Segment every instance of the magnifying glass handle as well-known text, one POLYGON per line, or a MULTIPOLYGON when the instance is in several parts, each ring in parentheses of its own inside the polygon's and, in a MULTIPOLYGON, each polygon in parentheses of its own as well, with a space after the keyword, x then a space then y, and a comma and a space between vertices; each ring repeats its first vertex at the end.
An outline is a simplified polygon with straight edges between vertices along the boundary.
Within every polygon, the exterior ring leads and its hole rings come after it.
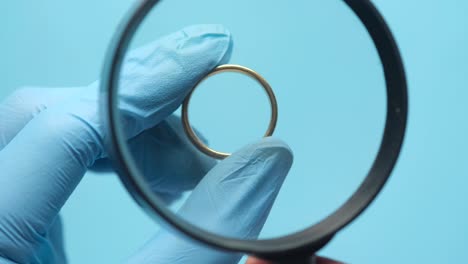
POLYGON ((279 264, 317 264, 317 259, 315 255, 304 258, 294 259, 283 260, 278 262, 274 262, 274 263, 279 264))

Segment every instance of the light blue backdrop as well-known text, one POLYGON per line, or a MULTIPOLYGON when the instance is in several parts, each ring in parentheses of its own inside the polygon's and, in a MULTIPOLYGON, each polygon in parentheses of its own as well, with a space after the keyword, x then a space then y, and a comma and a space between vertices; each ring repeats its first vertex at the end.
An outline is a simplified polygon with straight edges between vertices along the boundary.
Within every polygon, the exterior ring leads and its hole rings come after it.
MULTIPOLYGON (((403 153, 390 181, 377 200, 364 215, 338 235, 321 253, 352 263, 433 263, 468 262, 467 194, 468 178, 468 51, 467 2, 459 0, 437 1, 379 1, 375 2, 388 21, 399 43, 407 69, 410 91, 410 121, 403 153)), ((382 87, 381 78, 374 66, 376 51, 369 50, 365 58, 359 56, 371 46, 361 46, 366 40, 361 28, 351 28, 352 17, 339 13, 326 19, 328 13, 311 12, 311 22, 326 22, 310 29, 321 34, 321 28, 339 29, 347 35, 299 35, 308 25, 295 28, 288 27, 307 15, 307 10, 284 4, 258 13, 258 21, 250 28, 232 19, 253 14, 230 2, 228 11, 220 12, 222 1, 199 1, 200 6, 210 8, 197 15, 214 12, 206 21, 194 19, 195 3, 180 5, 178 12, 166 12, 155 20, 158 29, 153 35, 161 35, 187 24, 202 22, 221 22, 226 24, 237 38, 233 61, 256 68, 277 86, 278 98, 287 98, 300 99, 284 87, 298 87, 311 97, 310 114, 293 116, 302 109, 291 106, 293 100, 284 99, 283 123, 287 128, 279 129, 278 134, 301 153, 301 145, 293 141, 304 117, 310 120, 305 127, 311 134, 311 164, 307 164, 299 154, 292 173, 302 172, 312 175, 330 173, 329 177, 318 177, 320 189, 311 193, 308 181, 297 191, 297 195, 307 195, 307 203, 292 196, 279 200, 272 214, 285 216, 266 223, 266 235, 299 228, 304 219, 311 221, 325 214, 345 198, 362 177, 377 142, 383 116, 383 89, 362 88, 364 107, 355 111, 362 113, 373 111, 360 119, 357 127, 353 127, 342 107, 346 102, 334 101, 324 110, 331 98, 343 99, 354 94, 342 88, 330 92, 317 85, 328 79, 330 83, 341 84, 336 79, 351 81, 353 76, 382 87), (335 133, 336 143, 349 140, 340 136, 344 130, 359 138, 345 150, 317 137, 322 133, 335 133), (327 170, 326 164, 317 160, 336 157, 340 162, 346 162, 345 157, 363 143, 368 144, 347 163, 327 170), (284 68, 297 67, 300 78, 295 81, 276 74, 284 68), (241 35, 271 42, 271 47, 265 46, 255 49, 241 35), (347 182, 342 178, 333 178, 342 171, 353 171, 357 176, 347 182), (343 72, 357 58, 363 58, 351 72, 358 75, 347 76, 343 72), (317 211, 299 215, 304 205, 318 207, 317 211), (301 70, 301 66, 312 67, 309 83, 305 84, 307 71, 301 70), (327 47, 338 53, 334 57, 319 47, 327 47), (330 199, 316 200, 325 191, 329 193, 330 199), (337 78, 322 73, 332 73, 335 68, 337 78), (338 125, 325 122, 335 118, 338 125), (320 110, 325 111, 325 115, 313 114, 320 110), (332 98, 334 92, 344 94, 332 98), (352 49, 355 53, 343 58, 352 49), (305 50, 304 59, 298 57, 305 50), (218 4, 208 6, 204 2, 218 4), (367 80, 363 72, 371 76, 367 80)), ((106 48, 117 23, 131 5, 131 0, 69 2, 56 0, 36 1, 17 0, 0 4, 1 43, 0 48, 0 99, 21 85, 64 86, 85 85, 98 78, 106 48)), ((68 253, 71 263, 113 263, 121 261, 151 236, 158 227, 135 206, 114 176, 88 174, 63 210, 68 253)), ((239 130, 236 141, 224 142, 224 127, 196 118, 207 114, 207 108, 194 109, 194 121, 206 130, 215 145, 232 149, 261 132, 267 112, 266 103, 261 100, 241 103, 245 105, 258 103, 258 109, 251 111, 247 108, 237 116, 226 111, 226 119, 243 118, 233 123, 249 126, 248 130, 239 130)), ((221 91, 209 90, 194 100, 212 102, 216 96, 224 96, 221 91)), ((152 38, 148 32, 143 32, 141 42, 152 38)), ((168 10, 178 7, 166 0, 168 10)), ((261 11, 261 6, 252 4, 253 10, 261 11)), ((225 102, 235 107, 234 102, 225 102)))

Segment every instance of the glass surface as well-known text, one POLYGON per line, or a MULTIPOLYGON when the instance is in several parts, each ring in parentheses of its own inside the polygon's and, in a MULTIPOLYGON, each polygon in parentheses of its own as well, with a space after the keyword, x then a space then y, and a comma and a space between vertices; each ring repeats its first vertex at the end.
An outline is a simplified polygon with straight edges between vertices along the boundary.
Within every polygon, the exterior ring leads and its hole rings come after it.
MULTIPOLYGON (((297 3, 279 3, 280 7, 270 8, 271 1, 238 1, 230 3, 221 1, 205 0, 195 2, 173 1, 162 2, 149 15, 137 32, 130 49, 134 49, 165 35, 191 24, 222 24, 232 33, 234 46, 230 63, 243 65, 257 71, 270 83, 277 97, 279 108, 279 117, 274 142, 285 152, 283 140, 294 153, 293 165, 286 177, 281 172, 287 164, 288 155, 282 155, 273 165, 270 156, 257 159, 251 152, 229 169, 222 168, 228 161, 222 161, 205 177, 199 175, 200 166, 210 167, 215 161, 198 153, 180 131, 181 121, 173 116, 129 141, 135 161, 153 189, 173 211, 189 222, 208 231, 235 238, 274 238, 302 230, 322 220, 346 201, 357 188, 368 172, 378 149, 384 127, 386 104, 385 83, 381 64, 375 48, 365 28, 351 10, 342 1, 301 1, 297 3), (192 171, 187 170, 188 163, 194 166, 192 171), (234 173, 228 176, 216 175, 220 173, 234 173), (190 193, 194 187, 197 194, 190 193)), ((258 142, 268 126, 270 111, 268 99, 260 85, 245 76, 233 73, 222 73, 203 82, 192 98, 189 111, 190 121, 216 151, 235 152, 247 145, 258 142)), ((144 78, 156 78, 155 84, 178 75, 159 76, 152 71, 147 76, 141 75, 130 82, 124 81, 118 89, 124 99, 130 86, 144 78)), ((150 107, 157 101, 141 100, 150 107)), ((128 122, 123 120, 121 129, 127 129, 128 122)), ((119 103, 123 105, 130 103, 126 99, 119 103)), ((165 53, 164 49, 158 49, 154 52, 165 53)), ((133 70, 131 60, 127 69, 133 70)), ((147 94, 147 89, 138 95, 147 94)))

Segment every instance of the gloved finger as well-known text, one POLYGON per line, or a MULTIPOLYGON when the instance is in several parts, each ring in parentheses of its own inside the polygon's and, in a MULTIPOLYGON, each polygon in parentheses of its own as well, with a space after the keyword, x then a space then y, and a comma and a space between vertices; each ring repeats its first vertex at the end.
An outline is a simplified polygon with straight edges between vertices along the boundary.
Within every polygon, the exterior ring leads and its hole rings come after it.
MULTIPOLYGON (((154 128, 144 132, 137 136, 130 144, 135 154, 155 158, 151 160, 147 158, 138 160, 143 168, 154 189, 166 202, 171 203, 180 197, 182 192, 193 188, 202 176, 215 164, 214 160, 194 149, 193 145, 189 143, 181 124, 181 119, 175 116, 166 120, 154 128), (174 164, 173 160, 184 160, 183 164, 174 164), (187 177, 183 182, 181 176, 187 177), (147 142, 149 146, 145 147, 147 142), (158 162, 163 159, 163 162, 158 162)), ((7 145, 26 124, 43 111, 73 97, 77 97, 80 93, 87 92, 85 87, 50 88, 38 87, 25 87, 18 89, 0 104, 0 139, 0 151, 7 145)), ((106 159, 101 159, 90 168, 97 172, 109 172, 113 171, 110 161, 106 159)), ((196 133, 203 139, 202 134, 196 133)))
MULTIPOLYGON (((252 239, 257 237, 265 222, 276 197, 292 164, 292 153, 286 144, 276 139, 266 138, 259 142, 245 147, 219 163, 201 180, 179 212, 180 216, 197 226, 209 231, 229 237, 252 239)), ((202 263, 207 264, 214 263, 238 263, 241 257, 239 254, 231 254, 210 249, 187 241, 163 230, 144 246, 130 259, 129 263, 169 263, 182 264, 202 263)))
MULTIPOLYGON (((178 115, 173 114, 154 127, 144 131, 128 141, 129 148, 139 168, 146 174, 151 176, 164 178, 170 176, 163 172, 169 170, 182 170, 176 174, 195 171, 193 166, 201 167, 205 167, 204 163, 208 163, 208 169, 203 169, 203 176, 215 164, 213 159, 197 150, 189 140, 183 128, 181 119, 178 115), (182 159, 187 159, 183 164, 172 162, 182 159), (166 159, 166 162, 157 162, 161 159, 166 159), (160 170, 155 170, 155 168, 163 168, 160 170), (193 162, 198 163, 202 164, 193 164, 193 162)), ((112 163, 106 158, 97 160, 91 169, 96 172, 109 172, 113 171, 112 163)), ((201 141, 208 145, 208 140, 195 128, 193 128, 201 141)), ((173 175, 174 171, 170 171, 169 174, 173 175)), ((166 186, 160 186, 166 190, 166 186)), ((189 177, 193 176, 185 175, 189 177)))
MULTIPOLYGON (((199 152, 189 141, 182 127, 180 117, 172 116, 159 125, 140 134, 129 142, 135 156, 142 157, 137 159, 139 166, 144 172, 156 192, 170 202, 180 197, 181 192, 193 189, 203 175, 215 165, 215 160, 199 152), (176 164, 172 161, 184 160, 184 162, 176 164)), ((0 150, 9 143, 18 132, 32 119, 43 111, 73 97, 77 97, 80 93, 87 92, 87 87, 58 88, 24 87, 16 91, 0 104, 0 120, 4 120, 0 124, 0 150)), ((91 167, 94 171, 109 172, 113 169, 108 159, 101 159, 96 166, 91 167)), ((200 132, 196 132, 202 140, 207 143, 200 132)))
POLYGON ((57 216, 48 232, 47 237, 50 244, 51 252, 53 252, 53 261, 49 261, 46 263, 67 263, 67 257, 66 259, 65 249, 63 229, 63 221, 60 215, 58 216, 57 216))
POLYGON ((0 104, 0 151, 6 146, 27 123, 44 110, 53 105, 64 101, 73 96, 76 96, 80 89, 81 88, 50 88, 28 87, 23 87, 15 91, 3 101, 0 104))
POLYGON ((228 61, 231 55, 232 47, 232 39, 230 33, 220 25, 210 25, 208 26, 196 26, 188 27, 178 33, 169 35, 160 41, 161 45, 155 49, 151 44, 131 52, 126 58, 126 62, 123 66, 123 76, 119 83, 118 102, 123 118, 122 123, 126 124, 125 130, 129 139, 158 124, 178 108, 193 86, 213 68, 228 61))
POLYGON ((60 216, 57 216, 48 231, 43 235, 42 242, 38 246, 36 259, 38 260, 32 263, 67 263, 66 258, 64 247, 63 239, 63 235, 62 220, 60 216))
POLYGON ((202 153, 192 144, 184 131, 180 118, 176 116, 171 116, 157 126, 146 131, 130 141, 131 152, 138 167, 142 172, 154 192, 165 194, 179 195, 182 192, 192 190, 204 176, 218 161, 202 153))
MULTIPOLYGON (((29 263, 35 256, 37 248, 61 208, 88 168, 95 160, 104 156, 104 148, 101 140, 106 137, 98 112, 97 93, 93 95, 86 95, 44 111, 28 123, 0 153, 0 170, 2 174, 0 178, 0 212, 0 252, 7 252, 9 258, 15 261, 29 263)), ((134 52, 127 59, 132 66, 126 66, 121 77, 125 94, 123 103, 120 108, 126 118, 129 135, 141 129, 153 127, 163 120, 175 110, 193 85, 217 65, 227 59, 231 44, 230 34, 220 26, 205 25, 190 27, 164 38, 158 42, 140 49, 140 53, 134 52)))
MULTIPOLYGON (((30 257, 28 263, 67 263, 67 260, 64 248, 63 235, 62 220, 60 216, 57 216, 48 231, 39 238, 37 238, 39 241, 35 249, 37 253, 30 257)), ((3 251, 0 251, 0 263, 5 264, 15 264, 20 263, 10 258, 11 253, 3 251)), ((13 247, 16 245, 10 245, 13 247)))
MULTIPOLYGON (((217 163, 217 161, 199 151, 190 141, 184 131, 180 117, 172 115, 156 126, 145 131, 129 141, 129 145, 132 157, 153 191, 161 198, 170 203, 179 198, 183 192, 193 189, 204 175, 217 163)), ((98 169, 101 171, 110 170, 110 165, 106 158, 98 161, 98 169)), ((207 144, 207 140, 197 131, 197 135, 207 144)))
MULTIPOLYGON (((193 145, 183 143, 189 143, 181 124, 180 118, 174 116, 154 128, 137 135, 130 144, 135 154, 140 155, 144 154, 148 157, 163 158, 165 162, 157 162, 153 167, 154 161, 142 164, 146 175, 157 181, 152 183, 156 192, 160 192, 168 201, 180 196, 180 192, 191 189, 206 172, 215 164, 214 160, 194 149, 193 145), (172 166, 174 162, 167 162, 181 159, 187 160, 182 165, 172 166), (180 175, 191 175, 184 181, 180 181, 180 175), (175 173, 177 180, 170 180, 169 175, 175 173), (152 147, 145 147, 147 141, 152 147), (184 182, 179 186, 173 183, 184 182)), ((0 152, 28 122, 48 108, 77 96, 81 93, 90 92, 86 87, 70 87, 56 88, 34 87, 30 86, 17 89, 0 104, 0 152)), ((108 159, 101 159, 90 168, 97 172, 110 172, 114 170, 108 159)), ((206 143, 206 139, 198 132, 199 137, 206 143)))

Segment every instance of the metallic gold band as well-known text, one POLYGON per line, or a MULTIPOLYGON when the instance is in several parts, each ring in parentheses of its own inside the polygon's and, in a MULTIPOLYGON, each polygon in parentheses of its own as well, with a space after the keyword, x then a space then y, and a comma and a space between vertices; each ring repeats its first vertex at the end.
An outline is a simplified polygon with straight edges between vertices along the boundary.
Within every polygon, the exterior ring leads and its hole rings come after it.
POLYGON ((202 142, 191 127, 188 116, 188 108, 191 97, 196 88, 206 79, 214 75, 224 72, 238 72, 246 75, 257 81, 265 90, 269 98, 271 109, 271 117, 269 125, 264 137, 272 136, 276 126, 278 114, 278 108, 276 98, 271 87, 265 79, 261 75, 249 68, 240 65, 226 64, 217 67, 195 85, 192 90, 185 99, 182 106, 182 120, 185 131, 192 143, 202 152, 217 159, 223 159, 229 156, 230 153, 219 152, 210 148, 202 142))

